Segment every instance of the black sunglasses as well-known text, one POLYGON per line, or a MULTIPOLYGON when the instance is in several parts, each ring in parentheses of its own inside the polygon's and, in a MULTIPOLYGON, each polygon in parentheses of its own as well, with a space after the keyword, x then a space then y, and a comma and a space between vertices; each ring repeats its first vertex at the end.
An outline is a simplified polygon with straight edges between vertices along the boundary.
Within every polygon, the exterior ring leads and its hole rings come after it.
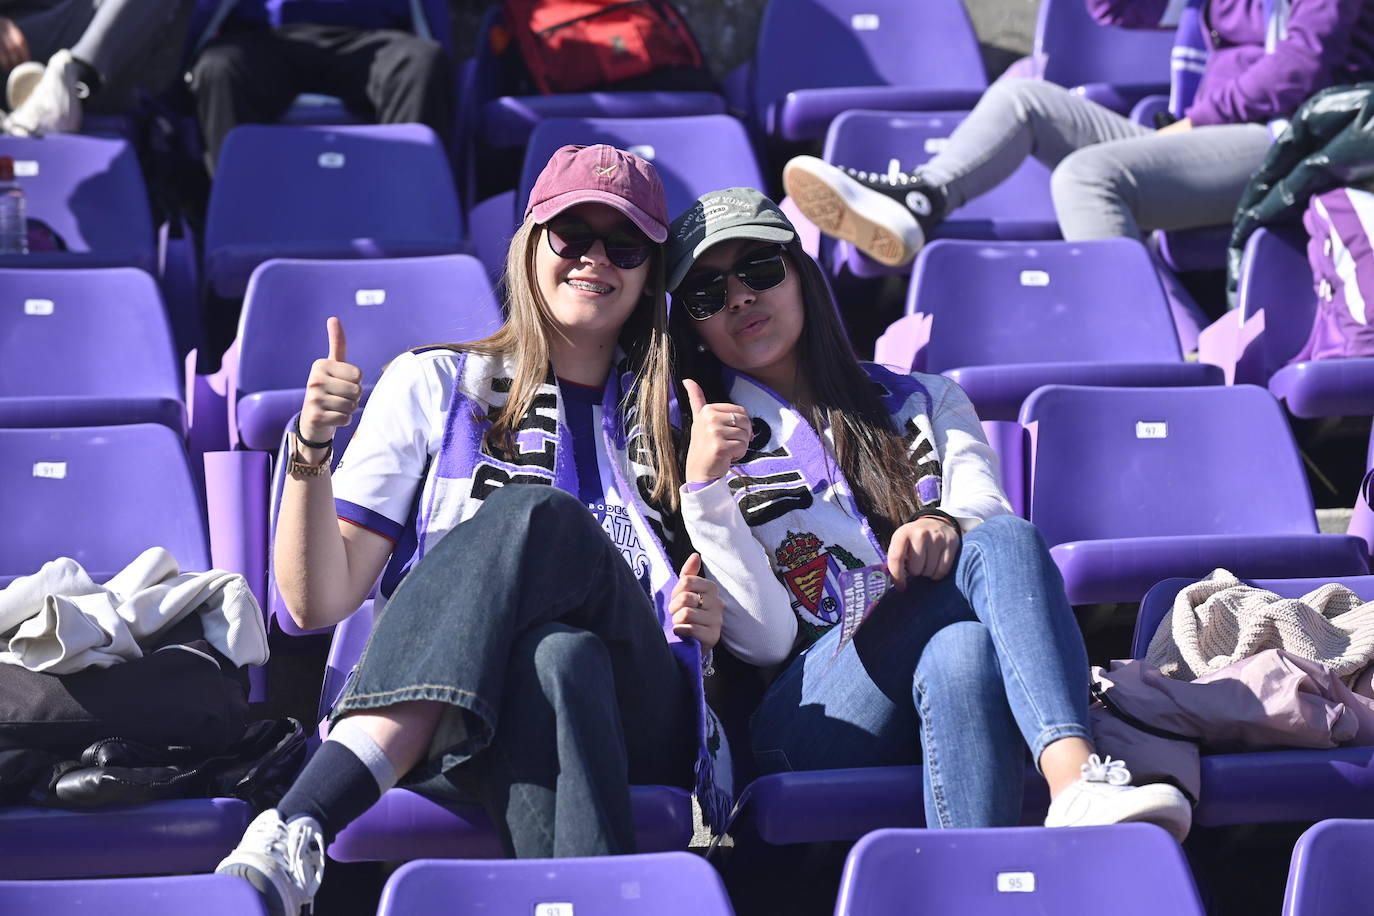
POLYGON ((689 275, 674 295, 674 300, 681 303, 694 320, 706 320, 725 308, 728 297, 727 279, 730 274, 736 277, 746 286, 756 292, 762 292, 777 286, 786 278, 786 268, 782 249, 776 245, 750 252, 735 262, 728 271, 689 275))
POLYGON ((653 243, 641 233, 625 225, 618 226, 605 234, 597 234, 584 223, 573 221, 547 225, 546 233, 551 251, 560 258, 574 260, 583 257, 598 240, 602 242, 609 261, 618 268, 629 270, 640 266, 650 255, 653 243))

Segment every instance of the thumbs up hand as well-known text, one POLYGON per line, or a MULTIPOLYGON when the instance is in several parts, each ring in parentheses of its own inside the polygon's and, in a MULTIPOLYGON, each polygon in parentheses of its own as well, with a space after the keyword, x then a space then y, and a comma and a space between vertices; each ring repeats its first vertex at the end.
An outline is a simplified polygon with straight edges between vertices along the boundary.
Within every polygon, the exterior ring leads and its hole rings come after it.
POLYGON ((305 398, 300 417, 300 433, 305 439, 322 442, 332 439, 335 428, 350 424, 353 413, 357 410, 362 391, 362 371, 346 361, 346 338, 342 322, 335 316, 327 320, 328 356, 314 362, 307 382, 305 398))
POLYGON ((689 398, 693 419, 691 435, 686 463, 686 479, 690 482, 709 482, 718 479, 727 472, 731 464, 743 459, 752 436, 752 425, 746 412, 739 406, 727 403, 707 404, 703 390, 695 381, 686 378, 683 382, 689 398))

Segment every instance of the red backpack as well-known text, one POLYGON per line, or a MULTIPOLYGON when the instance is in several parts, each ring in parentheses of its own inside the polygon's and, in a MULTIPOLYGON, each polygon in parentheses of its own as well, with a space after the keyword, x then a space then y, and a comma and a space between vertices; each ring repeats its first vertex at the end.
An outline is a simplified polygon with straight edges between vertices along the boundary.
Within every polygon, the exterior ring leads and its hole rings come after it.
POLYGON ((506 19, 535 85, 544 94, 574 92, 639 78, 660 70, 704 70, 701 52, 685 21, 671 4, 662 0, 502 0, 506 19))

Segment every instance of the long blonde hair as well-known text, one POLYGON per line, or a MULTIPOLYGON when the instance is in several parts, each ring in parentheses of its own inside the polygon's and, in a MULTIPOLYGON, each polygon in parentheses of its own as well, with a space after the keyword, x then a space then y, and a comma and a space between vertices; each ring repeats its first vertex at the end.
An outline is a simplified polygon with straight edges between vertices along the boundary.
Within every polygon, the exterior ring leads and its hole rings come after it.
MULTIPOLYGON (((630 438, 629 447, 633 460, 652 469, 652 478, 636 481, 642 498, 668 511, 675 511, 681 476, 675 454, 669 405, 673 385, 671 371, 671 342, 668 332, 663 247, 655 244, 651 253, 649 274, 640 301, 619 332, 619 344, 626 353, 635 379, 620 406, 628 435, 637 424, 641 438, 630 438)), ((550 378, 550 335, 561 333, 535 278, 536 249, 545 229, 528 216, 511 239, 505 264, 504 285, 507 319, 494 334, 470 343, 449 345, 455 349, 511 358, 515 369, 505 406, 496 413, 482 443, 487 451, 497 456, 514 453, 516 429, 532 405, 538 388, 550 378)))

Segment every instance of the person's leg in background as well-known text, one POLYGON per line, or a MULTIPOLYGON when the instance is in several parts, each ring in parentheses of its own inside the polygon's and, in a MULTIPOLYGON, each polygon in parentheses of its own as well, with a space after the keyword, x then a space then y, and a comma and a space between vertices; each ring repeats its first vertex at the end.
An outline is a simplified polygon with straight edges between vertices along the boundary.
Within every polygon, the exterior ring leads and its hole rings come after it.
POLYGON ((213 175, 224 140, 232 129, 242 124, 274 122, 283 115, 302 89, 306 74, 322 65, 311 46, 283 39, 275 30, 252 28, 232 32, 216 39, 203 49, 191 66, 190 83, 202 135, 207 170, 213 175))
POLYGON ((910 260, 937 223, 951 211, 1000 184, 1031 155, 1051 169, 1076 150, 1103 142, 1149 135, 1151 130, 1053 83, 1032 79, 1011 79, 995 82, 951 135, 944 149, 927 163, 910 172, 881 173, 831 165, 813 157, 796 157, 784 169, 784 185, 804 214, 828 234, 844 238, 884 263, 901 264, 910 260))
MULTIPOLYGON (((1208 126, 1161 134, 1151 132, 1139 137, 1086 147, 1067 156, 1052 173, 1052 191, 1060 226, 1066 240, 1082 240, 1123 236, 1144 240, 1153 229, 1173 230, 1230 225, 1244 188, 1270 148, 1269 128, 1258 124, 1208 126)), ((1210 320, 1167 266, 1158 264, 1184 352, 1197 350, 1197 334, 1210 320)))
POLYGON ((27 36, 33 61, 14 70, 7 80, 7 102, 13 113, 4 121, 7 132, 23 134, 76 131, 84 111, 96 113, 124 111, 136 104, 136 88, 143 87, 154 93, 164 90, 178 72, 185 31, 192 5, 191 0, 73 0, 15 20, 27 36))

